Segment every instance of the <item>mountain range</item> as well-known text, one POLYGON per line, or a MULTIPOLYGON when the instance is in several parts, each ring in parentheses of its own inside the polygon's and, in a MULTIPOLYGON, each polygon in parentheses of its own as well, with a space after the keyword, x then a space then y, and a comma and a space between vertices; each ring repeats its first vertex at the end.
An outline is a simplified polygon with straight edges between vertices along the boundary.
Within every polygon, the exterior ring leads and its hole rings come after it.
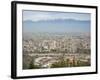
POLYGON ((35 21, 29 20, 23 21, 23 32, 90 32, 90 25, 91 27, 90 22, 89 20, 81 20, 67 19, 57 19, 55 20, 47 20, 35 21))

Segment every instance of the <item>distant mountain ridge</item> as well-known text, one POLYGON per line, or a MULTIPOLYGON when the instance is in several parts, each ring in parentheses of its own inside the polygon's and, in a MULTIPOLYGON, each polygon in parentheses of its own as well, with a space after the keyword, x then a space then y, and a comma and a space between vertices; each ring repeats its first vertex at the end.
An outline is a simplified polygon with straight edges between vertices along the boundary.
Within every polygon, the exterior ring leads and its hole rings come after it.
POLYGON ((26 32, 85 32, 83 31, 89 32, 90 30, 90 25, 91 27, 90 22, 89 20, 81 20, 67 19, 57 19, 55 20, 45 20, 41 21, 43 20, 38 21, 34 21, 30 20, 23 21, 23 31, 26 32))
POLYGON ((60 21, 61 22, 62 21, 66 21, 70 22, 75 21, 86 22, 90 22, 90 20, 82 20, 70 19, 55 19, 51 20, 36 20, 38 21, 26 20, 22 22, 34 22, 32 23, 37 22, 49 22, 60 21))

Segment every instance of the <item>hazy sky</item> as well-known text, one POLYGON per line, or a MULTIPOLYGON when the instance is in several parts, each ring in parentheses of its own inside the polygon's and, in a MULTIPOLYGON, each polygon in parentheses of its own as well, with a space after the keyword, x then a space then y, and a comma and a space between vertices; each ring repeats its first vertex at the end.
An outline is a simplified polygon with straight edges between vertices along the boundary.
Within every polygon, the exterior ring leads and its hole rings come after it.
POLYGON ((80 13, 64 12, 56 12, 48 11, 50 12, 46 11, 25 11, 27 10, 23 11, 23 31, 26 32, 90 32, 90 28, 91 24, 90 26, 91 15, 88 13, 80 13))
POLYGON ((90 20, 90 14, 88 13, 78 13, 64 12, 56 12, 42 11, 30 11, 24 10, 23 13, 23 18, 24 22, 26 20, 38 21, 43 20, 50 20, 63 19, 69 19, 82 20, 90 20))

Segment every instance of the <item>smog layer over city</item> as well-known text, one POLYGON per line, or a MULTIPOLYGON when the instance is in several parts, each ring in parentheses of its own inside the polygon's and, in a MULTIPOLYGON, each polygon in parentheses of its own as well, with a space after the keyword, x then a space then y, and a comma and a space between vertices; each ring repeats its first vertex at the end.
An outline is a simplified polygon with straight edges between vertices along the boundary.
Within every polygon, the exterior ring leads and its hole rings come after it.
POLYGON ((34 69, 55 68, 80 67, 84 67, 91 66, 91 27, 91 20, 90 22, 91 17, 89 13, 84 13, 68 12, 64 12, 46 11, 34 11, 36 10, 31 11, 27 10, 23 10, 22 31, 22 42, 23 56, 22 60, 23 65, 23 69, 34 69))

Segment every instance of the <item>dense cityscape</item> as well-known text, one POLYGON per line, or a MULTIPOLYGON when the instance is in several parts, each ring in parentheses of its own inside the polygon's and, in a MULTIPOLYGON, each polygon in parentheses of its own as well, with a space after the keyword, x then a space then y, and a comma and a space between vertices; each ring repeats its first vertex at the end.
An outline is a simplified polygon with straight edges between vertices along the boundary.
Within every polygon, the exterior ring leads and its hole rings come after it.
POLYGON ((30 33, 32 34, 27 33, 27 36, 24 32, 23 37, 23 44, 22 42, 23 48, 23 69, 33 69, 46 68, 50 68, 67 67, 81 67, 90 66, 91 64, 91 51, 90 44, 91 46, 90 41, 91 43, 90 38, 90 33, 50 33, 47 32, 43 33, 30 33))

